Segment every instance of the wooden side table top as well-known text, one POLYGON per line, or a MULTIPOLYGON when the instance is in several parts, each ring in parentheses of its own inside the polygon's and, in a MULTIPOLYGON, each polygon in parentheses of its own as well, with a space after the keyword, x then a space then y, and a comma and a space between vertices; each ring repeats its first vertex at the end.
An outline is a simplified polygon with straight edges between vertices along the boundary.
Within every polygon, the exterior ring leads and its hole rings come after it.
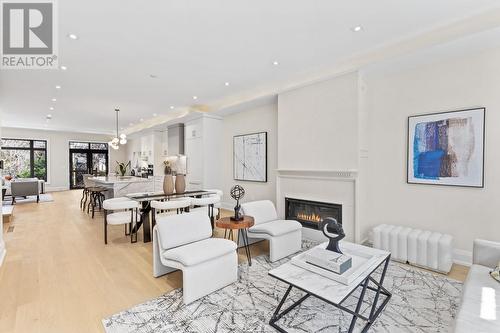
POLYGON ((229 218, 231 217, 224 217, 216 221, 216 225, 218 228, 227 229, 247 229, 253 226, 254 224, 254 217, 245 215, 241 221, 234 221, 229 218))

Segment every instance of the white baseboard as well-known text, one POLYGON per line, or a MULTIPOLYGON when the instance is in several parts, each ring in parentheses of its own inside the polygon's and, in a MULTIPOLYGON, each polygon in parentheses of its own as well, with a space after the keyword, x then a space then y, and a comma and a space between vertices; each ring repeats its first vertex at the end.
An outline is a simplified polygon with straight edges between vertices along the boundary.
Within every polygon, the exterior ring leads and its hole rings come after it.
POLYGON ((65 191, 69 189, 66 187, 46 187, 45 191, 46 193, 48 192, 52 192, 65 191))
POLYGON ((472 264, 472 252, 470 251, 462 250, 458 249, 454 249, 453 252, 453 262, 457 264, 467 266, 471 266, 472 264))

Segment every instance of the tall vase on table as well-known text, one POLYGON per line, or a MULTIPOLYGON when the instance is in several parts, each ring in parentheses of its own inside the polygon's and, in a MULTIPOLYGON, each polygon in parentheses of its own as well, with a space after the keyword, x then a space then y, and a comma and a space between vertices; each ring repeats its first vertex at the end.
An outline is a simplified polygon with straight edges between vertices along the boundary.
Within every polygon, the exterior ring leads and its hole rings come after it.
POLYGON ((178 193, 184 193, 185 191, 186 186, 185 181, 185 175, 183 174, 178 174, 176 175, 175 184, 175 192, 178 193))
POLYGON ((174 193, 174 182, 172 173, 172 169, 169 161, 165 161, 164 163, 165 167, 165 173, 163 185, 163 191, 165 195, 170 195, 174 193))

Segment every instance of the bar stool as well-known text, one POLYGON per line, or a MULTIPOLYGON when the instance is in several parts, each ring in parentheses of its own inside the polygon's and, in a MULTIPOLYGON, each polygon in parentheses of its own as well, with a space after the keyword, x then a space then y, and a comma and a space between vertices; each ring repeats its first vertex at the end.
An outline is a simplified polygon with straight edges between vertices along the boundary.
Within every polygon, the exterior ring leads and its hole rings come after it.
POLYGON ((87 213, 89 213, 91 207, 92 209, 92 219, 94 218, 95 212, 96 207, 99 206, 99 210, 102 210, 103 206, 103 201, 105 201, 105 197, 104 193, 109 190, 108 189, 103 187, 88 187, 89 195, 90 200, 88 205, 87 206, 87 213))
POLYGON ((181 198, 179 199, 174 199, 167 201, 151 201, 152 215, 152 229, 156 224, 157 213, 159 212, 158 217, 169 215, 173 215, 173 211, 175 210, 177 214, 181 214, 185 211, 189 211, 189 208, 191 204, 191 198, 181 198), (163 211, 168 211, 165 213, 161 212, 163 211))
POLYGON ((103 204, 104 212, 104 241, 107 245, 107 225, 125 225, 125 236, 131 235, 134 222, 134 214, 135 216, 135 222, 137 222, 137 210, 139 207, 139 203, 135 201, 125 198, 116 198, 104 200, 103 204), (127 234, 127 224, 129 227, 129 231, 127 234))
POLYGON ((84 174, 83 177, 84 186, 82 196, 80 203, 80 208, 84 210, 86 209, 87 201, 89 197, 89 188, 93 186, 89 180, 89 178, 93 176, 90 174, 84 174))
POLYGON ((210 196, 202 198, 191 198, 191 204, 194 206, 200 206, 200 207, 189 210, 192 211, 198 211, 209 208, 208 209, 208 217, 209 215, 211 221, 212 229, 214 229, 214 224, 215 220, 214 209, 215 204, 220 203, 220 198, 221 197, 213 195, 215 196, 210 196))

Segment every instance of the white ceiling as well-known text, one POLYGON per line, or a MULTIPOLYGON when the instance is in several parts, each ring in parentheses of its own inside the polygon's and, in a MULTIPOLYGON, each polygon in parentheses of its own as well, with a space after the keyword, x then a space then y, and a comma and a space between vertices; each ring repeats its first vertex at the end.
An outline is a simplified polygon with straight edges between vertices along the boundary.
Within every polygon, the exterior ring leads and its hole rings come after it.
POLYGON ((493 9, 498 9, 499 0, 313 0, 308 1, 284 0, 216 0, 210 1, 166 0, 144 1, 97 0, 73 1, 58 1, 59 17, 59 64, 67 66, 69 70, 4 70, 0 72, 0 109, 4 126, 17 127, 59 129, 100 133, 112 133, 114 125, 114 107, 121 107, 121 126, 128 127, 129 123, 139 124, 141 117, 147 121, 156 113, 160 119, 168 119, 170 115, 178 115, 194 104, 213 108, 220 105, 220 101, 265 87, 271 90, 306 74, 382 47, 403 41, 493 9), (350 28, 359 25, 363 26, 362 32, 354 33, 350 28), (76 33, 80 38, 75 41, 66 37, 70 33, 76 33), (47 124, 44 117, 50 113, 54 118, 47 124), (175 111, 170 110, 169 105, 177 106, 175 111), (280 61, 278 66, 272 65, 275 60, 280 61), (197 101, 192 100, 193 95, 199 96, 197 101), (61 85, 62 89, 56 90, 55 85, 61 85), (50 102, 55 96, 57 103, 50 102), (152 73, 158 78, 149 78, 152 73))

